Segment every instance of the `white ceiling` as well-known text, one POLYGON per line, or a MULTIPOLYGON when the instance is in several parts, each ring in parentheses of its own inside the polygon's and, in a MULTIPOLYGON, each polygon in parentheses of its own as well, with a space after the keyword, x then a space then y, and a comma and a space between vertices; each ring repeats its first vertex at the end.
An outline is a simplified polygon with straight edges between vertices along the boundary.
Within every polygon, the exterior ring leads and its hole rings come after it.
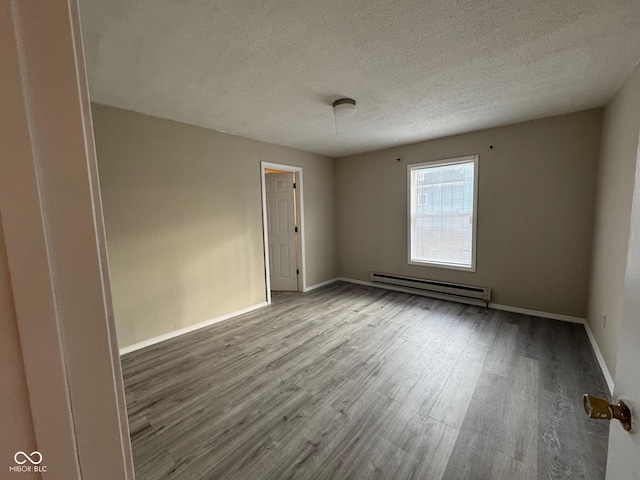
POLYGON ((84 41, 92 101, 334 157, 600 106, 612 96, 640 57, 640 0, 146 0, 80 0, 84 41), (357 116, 338 120, 336 135, 331 103, 344 95, 357 100, 357 116))

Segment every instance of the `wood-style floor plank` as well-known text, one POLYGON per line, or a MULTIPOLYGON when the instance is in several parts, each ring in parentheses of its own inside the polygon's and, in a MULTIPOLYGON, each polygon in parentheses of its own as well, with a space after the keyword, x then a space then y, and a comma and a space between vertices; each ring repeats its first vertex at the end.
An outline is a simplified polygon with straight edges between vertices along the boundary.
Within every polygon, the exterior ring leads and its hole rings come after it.
POLYGON ((456 365, 430 413, 431 417, 459 430, 465 417, 483 367, 488 352, 487 348, 474 344, 470 344, 468 349, 463 351, 456 365))
POLYGON ((609 425, 585 419, 580 406, 582 392, 606 396, 605 384, 582 326, 357 285, 338 282, 305 294, 275 294, 271 306, 123 356, 122 363, 137 480, 408 479, 603 479, 609 425))
POLYGON ((494 457, 490 480, 536 480, 537 477, 535 468, 530 465, 524 464, 501 452, 497 451, 494 457))
POLYGON ((427 418, 417 434, 413 435, 407 448, 408 458, 398 474, 398 480, 440 479, 444 474, 457 438, 458 431, 446 425, 431 418, 427 418))

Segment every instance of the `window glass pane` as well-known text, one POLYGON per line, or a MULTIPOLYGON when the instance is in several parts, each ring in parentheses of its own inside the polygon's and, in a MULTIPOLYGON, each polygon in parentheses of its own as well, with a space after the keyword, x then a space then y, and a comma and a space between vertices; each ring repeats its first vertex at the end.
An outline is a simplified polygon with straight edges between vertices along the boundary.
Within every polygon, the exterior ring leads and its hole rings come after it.
POLYGON ((431 166, 425 165, 412 167, 410 176, 411 200, 411 261, 433 263, 472 268, 474 189, 475 161, 467 161, 458 163, 431 166))

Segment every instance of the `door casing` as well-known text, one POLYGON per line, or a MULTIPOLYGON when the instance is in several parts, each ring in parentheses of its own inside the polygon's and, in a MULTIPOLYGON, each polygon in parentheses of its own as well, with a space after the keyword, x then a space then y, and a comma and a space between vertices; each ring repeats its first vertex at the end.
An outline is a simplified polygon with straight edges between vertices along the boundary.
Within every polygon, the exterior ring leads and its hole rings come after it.
MULTIPOLYGON (((45 2, 23 2, 15 0, 0 3, 0 51, 4 66, 0 70, 0 82, 3 86, 3 107, 0 111, 0 144, 4 147, 0 159, 0 207, 15 318, 18 329, 33 429, 43 468, 54 478, 74 479, 105 478, 116 480, 133 480, 134 472, 122 376, 115 331, 98 174, 77 2, 72 0, 53 0, 45 2)), ((26 447, 16 444, 5 458, 26 447)))
POLYGON ((297 208, 296 213, 297 216, 296 221, 299 230, 297 240, 297 263, 299 267, 299 273, 297 281, 298 291, 306 291, 306 272, 305 239, 304 214, 304 200, 303 169, 300 167, 261 161, 261 168, 262 207, 263 223, 263 240, 265 283, 265 299, 269 305, 271 302, 271 294, 268 241, 267 205, 266 204, 266 175, 265 170, 271 169, 294 173, 296 180, 296 187, 295 192, 297 208))

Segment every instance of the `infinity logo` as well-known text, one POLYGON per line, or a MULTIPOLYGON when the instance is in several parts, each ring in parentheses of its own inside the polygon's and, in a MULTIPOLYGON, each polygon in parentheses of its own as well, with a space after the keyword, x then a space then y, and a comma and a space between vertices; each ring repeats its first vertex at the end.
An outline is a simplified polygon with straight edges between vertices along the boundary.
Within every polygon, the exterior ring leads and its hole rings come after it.
POLYGON ((14 461, 20 465, 24 464, 28 461, 34 465, 37 465, 41 463, 43 458, 42 454, 36 450, 29 455, 22 451, 18 451, 14 456, 14 461), (19 458, 21 455, 24 459, 20 462, 19 458), (34 460, 34 456, 36 456, 38 460, 34 460))

